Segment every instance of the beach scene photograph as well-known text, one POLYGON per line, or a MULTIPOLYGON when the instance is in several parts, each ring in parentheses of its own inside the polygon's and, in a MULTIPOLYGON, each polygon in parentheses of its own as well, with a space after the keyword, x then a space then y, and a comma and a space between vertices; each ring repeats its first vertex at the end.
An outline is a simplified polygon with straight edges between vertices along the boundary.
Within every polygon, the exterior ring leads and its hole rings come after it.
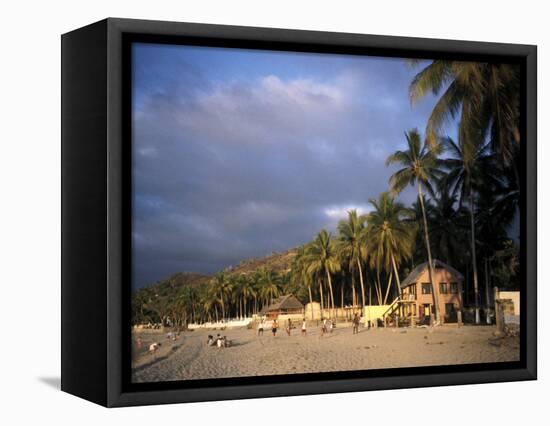
POLYGON ((520 362, 521 245, 520 224, 520 67, 513 64, 299 52, 144 43, 132 43, 132 180, 131 339, 131 382, 144 383, 422 367, 520 362))

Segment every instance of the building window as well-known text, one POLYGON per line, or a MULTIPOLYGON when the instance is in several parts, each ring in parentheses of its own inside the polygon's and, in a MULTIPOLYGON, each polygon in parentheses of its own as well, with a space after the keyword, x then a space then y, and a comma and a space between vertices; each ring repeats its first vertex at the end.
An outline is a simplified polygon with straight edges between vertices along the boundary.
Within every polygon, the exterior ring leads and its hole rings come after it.
POLYGON ((431 294, 431 284, 429 283, 422 283, 422 294, 431 294))
POLYGON ((455 283, 450 283, 450 292, 453 294, 458 294, 458 283, 454 282, 455 283))
POLYGON ((447 294, 448 292, 448 288, 447 283, 443 282, 441 282, 439 287, 440 291, 440 294, 447 294))

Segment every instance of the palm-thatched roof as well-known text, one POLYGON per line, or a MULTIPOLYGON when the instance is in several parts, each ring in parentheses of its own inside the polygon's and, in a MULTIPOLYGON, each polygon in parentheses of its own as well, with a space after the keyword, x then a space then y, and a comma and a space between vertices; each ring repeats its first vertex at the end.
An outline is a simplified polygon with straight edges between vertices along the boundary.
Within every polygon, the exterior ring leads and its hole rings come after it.
POLYGON ((295 310, 304 309, 302 304, 292 293, 287 295, 281 296, 273 300, 271 304, 267 306, 262 309, 261 314, 265 314, 269 312, 285 311, 290 310, 295 310))
MULTIPOLYGON (((416 282, 420 276, 428 267, 428 262, 424 262, 416 267, 407 277, 404 281, 401 282, 401 287, 404 288, 416 282)), ((452 267, 439 260, 435 259, 434 258, 433 263, 434 269, 445 269, 452 273, 457 279, 461 280, 465 279, 462 274, 452 267)))

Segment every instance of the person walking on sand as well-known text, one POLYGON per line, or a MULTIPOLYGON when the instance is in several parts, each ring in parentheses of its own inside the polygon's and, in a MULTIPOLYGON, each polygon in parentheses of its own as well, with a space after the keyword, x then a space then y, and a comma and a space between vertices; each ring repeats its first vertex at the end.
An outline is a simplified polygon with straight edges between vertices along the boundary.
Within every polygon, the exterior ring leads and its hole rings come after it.
POLYGON ((358 314, 356 313, 352 321, 353 329, 353 334, 358 334, 359 330, 359 322, 360 322, 358 314))
POLYGON ((305 337, 306 335, 307 337, 306 321, 304 317, 302 324, 301 331, 301 335, 305 337))
POLYGON ((260 319, 260 321, 258 325, 257 334, 258 336, 262 335, 263 337, 263 330, 264 332, 263 323, 263 319, 260 319))
POLYGON ((327 320, 328 319, 324 318, 322 323, 321 332, 321 336, 319 337, 323 337, 327 332, 327 320))
POLYGON ((273 337, 275 337, 277 332, 278 324, 277 319, 274 319, 272 323, 272 329, 273 337))
POLYGON ((286 331, 288 336, 292 335, 291 334, 292 323, 291 318, 288 318, 287 322, 287 326, 286 331))

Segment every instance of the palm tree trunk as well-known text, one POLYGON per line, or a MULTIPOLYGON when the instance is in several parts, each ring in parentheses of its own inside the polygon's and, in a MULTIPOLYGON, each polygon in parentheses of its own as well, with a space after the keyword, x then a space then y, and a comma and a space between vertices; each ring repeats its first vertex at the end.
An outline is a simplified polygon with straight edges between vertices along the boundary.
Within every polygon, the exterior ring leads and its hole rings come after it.
POLYGON ((329 274, 328 269, 326 272, 327 276, 330 294, 331 304, 332 302, 331 318, 334 318, 334 309, 335 307, 334 298, 332 285, 330 273, 329 274))
POLYGON ((361 263, 359 259, 357 259, 357 264, 359 272, 360 282, 361 287, 362 303, 362 307, 366 306, 365 305, 365 291, 363 277, 361 265, 361 263))
POLYGON ((313 308, 313 301, 312 294, 311 285, 308 284, 309 300, 310 300, 311 314, 312 320, 314 319, 313 308))
POLYGON ((382 304, 386 305, 387 303, 387 299, 390 292, 391 285, 393 276, 393 272, 391 270, 390 272, 388 282, 384 299, 384 303, 382 304))
POLYGON ((479 289, 478 284, 477 263, 476 255, 475 238, 475 228, 474 207, 473 192, 470 187, 469 196, 470 194, 470 216, 471 238, 472 265, 473 269, 474 291, 475 301, 475 323, 478 324, 480 323, 479 300, 479 289))
POLYGON ((423 216, 424 228, 424 232, 425 242, 427 250, 428 256, 428 266, 429 278, 432 289, 432 295, 433 303, 435 314, 436 321, 440 323, 440 315, 438 301, 439 303, 439 294, 434 284, 433 277, 434 277, 433 264, 429 238, 427 218, 425 209, 423 195, 420 183, 419 182, 417 187, 423 216))
POLYGON ((324 312, 323 314, 324 308, 324 304, 323 293, 322 282, 323 281, 319 280, 320 302, 321 312, 321 318, 324 316, 324 312))
POLYGON ((375 286, 376 293, 378 302, 378 305, 382 305, 382 293, 380 277, 380 273, 379 266, 377 266, 377 282, 375 286))
POLYGON ((351 280, 352 288, 352 306, 354 306, 355 307, 357 303, 356 297, 355 284, 355 279, 353 275, 352 276, 352 282, 351 280))
POLYGON ((392 254, 391 258, 395 276, 396 277, 397 291, 397 297, 399 297, 401 292, 401 285, 397 267, 394 255, 392 254))

